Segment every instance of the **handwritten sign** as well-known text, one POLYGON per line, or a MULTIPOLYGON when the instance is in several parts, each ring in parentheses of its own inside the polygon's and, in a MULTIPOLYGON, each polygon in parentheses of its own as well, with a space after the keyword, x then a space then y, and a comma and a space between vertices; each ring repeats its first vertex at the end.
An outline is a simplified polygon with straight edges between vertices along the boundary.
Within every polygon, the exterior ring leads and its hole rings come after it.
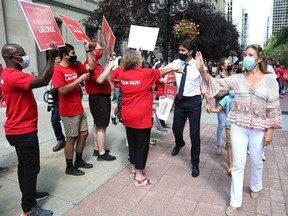
POLYGON ((90 41, 89 37, 84 32, 76 21, 68 17, 58 13, 57 14, 70 31, 77 41, 90 41))
POLYGON ((49 6, 33 3, 21 0, 18 0, 19 3, 22 10, 31 30, 35 40, 37 44, 40 51, 44 51, 47 50, 52 49, 51 42, 54 41, 57 45, 59 47, 64 46, 65 44, 62 38, 61 34, 59 30, 53 14, 49 6))
POLYGON ((103 15, 102 24, 102 37, 105 45, 110 57, 112 57, 113 50, 114 50, 115 41, 116 39, 113 33, 113 32, 110 27, 109 24, 104 16, 103 15))
POLYGON ((166 98, 159 98, 159 105, 156 110, 156 113, 159 119, 166 121, 168 118, 174 101, 173 99, 165 97, 166 98))

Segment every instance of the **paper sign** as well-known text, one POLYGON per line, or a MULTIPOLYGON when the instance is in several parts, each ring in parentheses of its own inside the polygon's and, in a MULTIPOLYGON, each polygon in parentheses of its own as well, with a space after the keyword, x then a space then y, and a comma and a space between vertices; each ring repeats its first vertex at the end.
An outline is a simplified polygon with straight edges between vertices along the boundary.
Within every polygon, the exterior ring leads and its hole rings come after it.
POLYGON ((20 0, 18 0, 21 8, 28 23, 33 35, 36 42, 40 51, 44 51, 47 50, 52 49, 51 42, 54 41, 57 45, 59 47, 64 46, 65 44, 62 38, 61 34, 59 30, 53 14, 49 6, 42 5, 20 0))
POLYGON ((167 97, 172 99, 173 100, 174 100, 177 94, 177 87, 174 85, 172 85, 168 83, 166 85, 165 83, 164 95, 167 97))
POLYGON ((57 14, 70 31, 77 41, 87 41, 89 42, 90 40, 83 30, 81 28, 78 23, 74 20, 68 17, 58 13, 57 14))
POLYGON ((105 45, 110 57, 112 57, 113 52, 116 38, 115 37, 112 30, 111 29, 105 17, 103 15, 102 24, 102 37, 105 45))
POLYGON ((173 104, 174 100, 166 97, 164 98, 159 98, 159 105, 156 110, 156 115, 157 115, 159 119, 166 121, 168 118, 173 104))
POLYGON ((131 25, 130 30, 128 42, 128 47, 130 48, 134 48, 138 49, 140 48, 143 50, 154 51, 155 45, 157 40, 159 29, 160 28, 149 27, 145 27, 141 26, 131 25))

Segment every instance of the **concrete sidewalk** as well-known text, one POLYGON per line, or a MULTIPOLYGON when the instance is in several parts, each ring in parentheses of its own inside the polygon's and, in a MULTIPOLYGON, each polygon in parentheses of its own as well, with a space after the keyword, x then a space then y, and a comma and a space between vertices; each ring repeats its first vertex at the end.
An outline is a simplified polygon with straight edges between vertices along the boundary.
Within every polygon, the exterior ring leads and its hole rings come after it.
MULTIPOLYGON (((55 215, 64 215, 71 216, 85 215, 89 216, 96 215, 204 215, 224 215, 225 209, 229 202, 230 177, 226 172, 226 151, 220 156, 215 155, 216 147, 216 140, 217 118, 215 114, 207 115, 203 109, 201 123, 201 139, 202 147, 201 151, 200 174, 198 178, 191 178, 190 145, 188 127, 185 128, 185 138, 187 145, 181 149, 180 154, 172 158, 171 153, 174 146, 174 138, 171 131, 160 133, 153 128, 152 136, 160 141, 155 146, 151 146, 146 169, 148 175, 154 182, 154 186, 135 187, 129 176, 130 171, 127 158, 128 150, 125 145, 125 128, 121 125, 114 126, 110 125, 107 132, 107 145, 113 155, 117 155, 117 160, 112 162, 99 162, 92 156, 93 146, 90 134, 84 154, 84 159, 94 164, 94 168, 86 171, 86 175, 78 177, 64 175, 65 163, 63 151, 53 153, 51 149, 56 144, 50 121, 50 113, 46 113, 46 104, 39 102, 39 137, 41 149, 41 171, 39 175, 38 186, 40 190, 49 191, 50 197, 38 203, 41 207, 53 210, 55 215)), ((275 132, 273 142, 266 150, 267 159, 264 163, 263 192, 257 200, 251 199, 249 195, 249 156, 247 160, 246 172, 244 184, 244 200, 242 208, 238 215, 288 215, 288 149, 287 116, 283 115, 284 128, 275 132)), ((21 211, 20 202, 20 194, 16 172, 17 159, 13 148, 5 147, 7 142, 2 132, 0 138, 0 166, 9 166, 9 171, 0 175, 0 182, 3 186, 0 190, 0 215, 20 215, 21 211)), ((288 96, 284 96, 281 100, 282 111, 288 111, 288 96)), ((88 115, 88 122, 91 129, 92 121, 86 100, 83 103, 88 115)), ((171 114, 167 124, 172 125, 171 114)), ((4 116, 4 109, 0 109, 0 115, 4 116)), ((0 121, 3 132, 3 117, 0 121)))

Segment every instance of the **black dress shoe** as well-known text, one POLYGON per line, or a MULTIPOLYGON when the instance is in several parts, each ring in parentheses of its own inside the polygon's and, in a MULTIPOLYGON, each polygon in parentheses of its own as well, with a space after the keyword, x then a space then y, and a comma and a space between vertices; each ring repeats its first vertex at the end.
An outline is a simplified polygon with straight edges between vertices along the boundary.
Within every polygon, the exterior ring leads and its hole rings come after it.
POLYGON ((191 173, 192 177, 194 177, 195 178, 199 176, 200 172, 199 167, 193 167, 192 170, 192 175, 191 173))
POLYGON ((175 156, 179 153, 180 149, 179 147, 174 147, 174 149, 172 151, 172 156, 175 156))

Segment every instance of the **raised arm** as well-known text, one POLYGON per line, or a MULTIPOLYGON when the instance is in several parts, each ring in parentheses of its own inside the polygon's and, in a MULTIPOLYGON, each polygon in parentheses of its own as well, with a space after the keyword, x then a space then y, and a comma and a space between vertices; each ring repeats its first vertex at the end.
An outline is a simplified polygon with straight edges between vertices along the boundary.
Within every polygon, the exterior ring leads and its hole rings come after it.
POLYGON ((91 42, 86 42, 85 40, 84 45, 84 46, 86 53, 86 57, 87 61, 86 68, 87 73, 88 71, 93 69, 94 68, 94 64, 93 57, 91 52, 93 48, 93 46, 91 42))
POLYGON ((206 72, 204 66, 204 62, 202 54, 200 51, 197 51, 195 56, 197 69, 198 69, 204 81, 208 86, 209 84, 209 82, 211 78, 210 74, 206 72))
POLYGON ((32 89, 48 85, 52 77, 54 69, 55 59, 55 58, 59 56, 59 51, 57 46, 56 43, 52 42, 52 48, 49 52, 49 58, 47 63, 45 67, 41 73, 39 73, 39 75, 34 77, 31 82, 29 86, 30 89, 32 89))

